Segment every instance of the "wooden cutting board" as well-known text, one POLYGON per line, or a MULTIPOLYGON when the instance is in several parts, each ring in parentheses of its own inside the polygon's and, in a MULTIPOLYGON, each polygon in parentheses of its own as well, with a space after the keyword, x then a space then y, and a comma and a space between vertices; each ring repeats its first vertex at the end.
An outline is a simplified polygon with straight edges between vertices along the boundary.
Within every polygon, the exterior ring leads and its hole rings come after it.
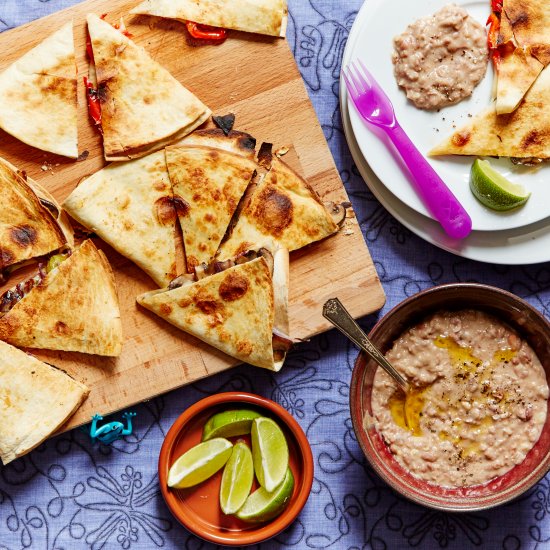
MULTIPOLYGON (((43 184, 61 203, 81 179, 104 166, 101 138, 89 122, 83 80, 88 68, 85 52, 87 13, 106 14, 112 24, 122 16, 134 39, 217 114, 236 113, 236 129, 250 132, 260 142, 268 141, 279 147, 291 147, 284 160, 303 174, 324 200, 345 201, 347 196, 286 40, 232 32, 223 45, 197 47, 190 45, 184 25, 178 22, 128 14, 139 0, 91 0, 27 25, 0 34, 0 71, 72 18, 74 22, 79 84, 79 150, 90 152, 86 160, 77 162, 37 150, 0 131, 0 154, 43 184)), ((36 352, 37 356, 65 370, 91 388, 90 395, 65 429, 89 422, 94 413, 107 414, 229 368, 236 362, 137 306, 135 300, 138 294, 155 288, 153 283, 141 270, 96 239, 97 245, 105 251, 114 268, 119 294, 125 341, 122 355, 116 359, 62 352, 36 352)), ((353 215, 336 236, 291 254, 290 293, 291 337, 304 339, 331 328, 321 315, 322 303, 337 295, 357 318, 377 310, 384 304, 385 297, 360 229, 353 215)))

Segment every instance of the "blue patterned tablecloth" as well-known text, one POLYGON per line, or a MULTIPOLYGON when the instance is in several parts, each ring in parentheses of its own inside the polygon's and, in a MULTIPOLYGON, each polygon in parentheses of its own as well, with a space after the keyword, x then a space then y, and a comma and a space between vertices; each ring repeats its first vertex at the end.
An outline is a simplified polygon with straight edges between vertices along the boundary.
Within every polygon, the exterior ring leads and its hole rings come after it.
MULTIPOLYGON (((89 437, 79 429, 51 440, 29 455, 0 470, 0 550, 27 548, 42 550, 117 549, 148 550, 159 548, 211 549, 210 545, 192 536, 172 518, 160 495, 156 473, 157 456, 164 436, 176 417, 189 405, 211 393, 232 390, 246 390, 272 398, 291 412, 303 427, 312 446, 315 462, 315 479, 309 500, 296 522, 273 541, 262 544, 261 548, 399 549, 404 548, 497 548, 506 550, 550 548, 550 478, 546 478, 517 502, 488 512, 454 515, 432 511, 412 504, 397 496, 375 475, 362 456, 352 428, 348 404, 349 384, 356 350, 334 331, 300 345, 291 353, 283 371, 276 375, 246 365, 138 406, 135 435, 108 447, 91 445, 89 437)), ((390 216, 368 190, 352 162, 343 133, 338 104, 338 78, 343 50, 361 0, 289 0, 290 18, 288 37, 341 175, 346 186, 387 295, 387 304, 381 313, 361 320, 363 327, 369 330, 380 314, 421 289, 445 282, 477 281, 495 285, 522 296, 547 315, 550 307, 550 272, 548 264, 522 267, 506 267, 472 262, 446 253, 417 238, 390 216)), ((0 32, 76 3, 72 0, 0 0, 0 32)))

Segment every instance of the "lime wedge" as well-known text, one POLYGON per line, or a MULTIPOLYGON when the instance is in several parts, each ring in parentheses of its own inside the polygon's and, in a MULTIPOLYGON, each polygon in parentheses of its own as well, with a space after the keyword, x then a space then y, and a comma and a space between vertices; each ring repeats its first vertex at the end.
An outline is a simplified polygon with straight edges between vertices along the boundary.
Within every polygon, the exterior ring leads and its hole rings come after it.
POLYGON ((238 441, 234 446, 231 456, 225 466, 221 482, 220 491, 220 505, 224 514, 234 514, 242 507, 250 493, 254 477, 254 472, 252 454, 246 443, 242 441, 238 441))
POLYGON ((214 415, 208 419, 203 429, 203 433, 202 440, 205 441, 217 437, 221 437, 225 438, 249 434, 251 430, 252 421, 260 416, 256 411, 242 409, 244 410, 234 410, 224 411, 214 415))
POLYGON ((279 427, 272 419, 264 417, 259 417, 254 420, 252 424, 251 435, 253 460, 255 473, 259 483, 268 492, 272 492, 277 486, 281 484, 287 471, 289 456, 288 446, 284 435, 282 431, 279 427))
POLYGON ((527 201, 530 195, 522 186, 511 182, 492 168, 488 160, 484 160, 476 159, 471 169, 470 188, 475 197, 484 205, 494 210, 501 211, 507 211, 522 205, 527 201))
POLYGON ((294 477, 289 467, 281 484, 272 492, 268 492, 262 487, 257 490, 249 496, 242 508, 236 514, 238 518, 246 522, 257 523, 271 520, 281 514, 290 501, 294 486, 294 477))
POLYGON ((231 455, 233 446, 231 442, 222 438, 217 438, 199 444, 191 448, 177 459, 171 467, 168 474, 168 486, 179 489, 193 486, 198 484, 210 477, 224 466, 231 455))

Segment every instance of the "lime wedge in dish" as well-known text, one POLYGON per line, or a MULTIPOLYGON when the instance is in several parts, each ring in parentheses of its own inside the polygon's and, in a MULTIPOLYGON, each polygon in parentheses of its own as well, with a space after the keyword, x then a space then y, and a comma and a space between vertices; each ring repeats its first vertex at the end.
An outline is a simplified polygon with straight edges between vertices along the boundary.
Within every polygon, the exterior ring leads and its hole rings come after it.
POLYGON ((289 454, 288 447, 285 436, 280 428, 272 419, 264 417, 259 417, 254 420, 252 424, 251 435, 254 470, 259 483, 267 492, 271 492, 282 483, 288 468, 289 454))
POLYGON ((191 448, 177 459, 171 467, 168 474, 168 486, 179 489, 193 486, 198 484, 207 479, 223 467, 231 456, 233 446, 231 442, 226 439, 220 438, 215 438, 197 445, 191 448))
POLYGON ((484 205, 491 209, 499 211, 507 211, 525 204, 530 195, 523 186, 511 182, 491 167, 489 161, 485 160, 476 159, 471 169, 470 188, 475 197, 484 205))
POLYGON ((220 505, 224 514, 234 514, 241 508, 249 496, 254 478, 254 471, 252 454, 246 443, 242 441, 238 441, 234 446, 230 457, 224 468, 220 489, 220 505))
POLYGON ((202 441, 218 437, 228 438, 248 434, 251 432, 251 424, 254 419, 260 417, 260 414, 254 411, 245 409, 241 410, 229 410, 218 413, 209 418, 203 429, 202 441))
POLYGON ((258 523, 271 520, 282 513, 290 501, 294 487, 294 478, 290 468, 288 468, 281 484, 272 492, 268 492, 265 488, 261 487, 251 494, 236 515, 241 520, 252 523, 258 523))

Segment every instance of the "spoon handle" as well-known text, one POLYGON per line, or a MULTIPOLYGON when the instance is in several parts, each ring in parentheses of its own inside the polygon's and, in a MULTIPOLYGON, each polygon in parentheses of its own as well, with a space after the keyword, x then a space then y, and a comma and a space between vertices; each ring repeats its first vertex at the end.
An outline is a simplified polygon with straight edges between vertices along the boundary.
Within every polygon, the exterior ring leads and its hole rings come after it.
POLYGON ((323 309, 323 316, 328 320, 341 332, 351 340, 362 350, 366 353, 394 379, 405 392, 408 390, 408 383, 394 368, 387 360, 383 354, 373 345, 364 332, 354 320, 338 298, 332 298, 325 303, 323 309))

